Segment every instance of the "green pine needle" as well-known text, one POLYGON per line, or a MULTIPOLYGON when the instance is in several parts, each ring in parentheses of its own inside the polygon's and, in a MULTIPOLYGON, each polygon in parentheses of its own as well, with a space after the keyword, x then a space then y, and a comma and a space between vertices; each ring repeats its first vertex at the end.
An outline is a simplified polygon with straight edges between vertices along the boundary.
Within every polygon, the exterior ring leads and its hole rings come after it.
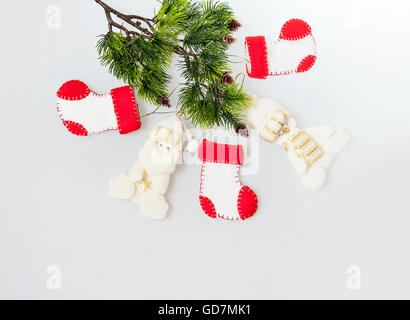
MULTIPOLYGON (((242 87, 235 83, 231 84, 222 83, 222 79, 225 74, 231 72, 227 51, 229 45, 223 41, 226 37, 231 36, 232 32, 228 26, 230 21, 234 18, 232 10, 227 3, 211 0, 199 2, 188 0, 163 0, 161 7, 153 19, 135 18, 139 21, 138 25, 133 24, 137 20, 131 20, 128 15, 119 16, 128 26, 113 24, 111 16, 107 17, 111 29, 108 33, 100 36, 97 46, 101 64, 108 67, 109 71, 116 77, 137 90, 138 96, 154 105, 160 105, 169 95, 168 87, 170 79, 168 71, 175 53, 180 57, 178 65, 185 82, 184 86, 179 91, 179 107, 191 120, 194 125, 204 128, 210 128, 216 125, 234 129, 243 123, 242 113, 249 103, 248 98, 242 87), (120 29, 114 33, 113 28, 120 29)), ((113 9, 104 4, 104 8, 110 13, 115 13, 113 9)))

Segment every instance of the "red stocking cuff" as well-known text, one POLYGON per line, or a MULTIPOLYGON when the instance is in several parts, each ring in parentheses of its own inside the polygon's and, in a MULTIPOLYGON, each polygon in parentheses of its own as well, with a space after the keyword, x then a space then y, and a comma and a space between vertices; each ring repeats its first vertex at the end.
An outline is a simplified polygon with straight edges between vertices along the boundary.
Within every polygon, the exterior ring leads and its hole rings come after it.
POLYGON ((242 165, 243 163, 244 154, 242 145, 236 145, 222 144, 211 142, 205 139, 203 139, 198 151, 198 157, 201 161, 205 162, 220 163, 236 165, 242 165))
POLYGON ((126 134, 130 132, 138 130, 141 126, 140 118, 137 104, 135 98, 134 92, 131 87, 127 86, 122 87, 111 90, 111 94, 114 106, 114 110, 117 118, 118 127, 120 134, 126 134))
POLYGON ((252 37, 246 37, 245 41, 248 51, 250 62, 250 72, 247 65, 246 67, 248 75, 253 78, 266 79, 268 75, 269 71, 266 41, 264 36, 256 36, 252 37))

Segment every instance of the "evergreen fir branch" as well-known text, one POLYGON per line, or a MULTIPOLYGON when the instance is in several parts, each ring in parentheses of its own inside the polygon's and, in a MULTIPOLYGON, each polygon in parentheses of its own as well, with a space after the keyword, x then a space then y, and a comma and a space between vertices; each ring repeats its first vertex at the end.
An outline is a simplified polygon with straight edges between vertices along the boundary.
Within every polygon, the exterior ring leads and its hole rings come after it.
POLYGON ((156 24, 156 29, 162 31, 172 32, 178 34, 180 34, 184 29, 186 25, 188 18, 188 13, 190 9, 191 5, 191 0, 164 0, 159 11, 156 15, 154 19, 156 24))
POLYGON ((137 90, 138 96, 155 105, 169 105, 168 85, 170 78, 168 72, 173 56, 177 54, 180 58, 178 64, 182 75, 185 79, 184 87, 179 91, 179 107, 195 125, 207 128, 220 125, 237 130, 244 127, 242 113, 249 103, 248 98, 244 91, 228 73, 231 72, 227 52, 228 47, 234 40, 231 34, 241 26, 234 18, 232 10, 226 3, 210 0, 200 2, 192 0, 163 0, 160 9, 153 18, 146 18, 136 15, 124 14, 110 7, 100 0, 94 0, 104 8, 108 24, 108 33, 101 36, 96 45, 102 65, 107 66, 111 73, 137 90), (120 22, 113 21, 115 16, 120 22))

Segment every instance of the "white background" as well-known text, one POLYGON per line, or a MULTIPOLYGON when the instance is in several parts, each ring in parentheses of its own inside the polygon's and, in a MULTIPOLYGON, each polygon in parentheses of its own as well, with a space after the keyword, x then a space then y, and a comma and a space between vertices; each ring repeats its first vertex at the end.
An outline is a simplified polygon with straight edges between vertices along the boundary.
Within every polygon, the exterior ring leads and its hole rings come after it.
MULTIPOLYGON (((1 20, 2 33, 1 60, 1 138, 0 265, 0 298, 7 298, 277 298, 410 298, 409 226, 410 222, 409 189, 410 142, 409 37, 410 2, 405 0, 385 1, 339 1, 231 0, 230 3, 243 26, 237 34, 238 43, 232 46, 232 54, 244 56, 243 40, 246 35, 278 34, 283 23, 291 18, 301 18, 310 23, 318 44, 318 61, 308 73, 257 80, 246 77, 245 84, 248 91, 263 97, 274 98, 292 113, 302 126, 335 125, 350 131, 352 139, 348 149, 338 157, 331 168, 326 186, 319 192, 304 190, 281 147, 261 141, 260 168, 256 175, 246 176, 243 180, 257 192, 261 206, 254 219, 244 222, 230 222, 209 219, 201 210, 198 200, 200 167, 195 165, 180 167, 173 176, 167 198, 172 207, 168 219, 160 222, 144 218, 133 203, 111 199, 107 191, 108 180, 116 174, 127 171, 135 160, 149 130, 162 116, 146 118, 140 131, 124 136, 109 132, 84 138, 68 134, 57 115, 55 92, 64 81, 80 78, 98 93, 122 85, 100 66, 95 48, 96 36, 107 31, 104 11, 91 0, 39 1, 9 1, 4 7, 6 13, 1 20), (47 267, 57 265, 61 272, 61 289, 52 291, 47 288, 47 267), (61 29, 47 29, 47 9, 51 4, 61 8, 61 29), (361 286, 359 290, 349 290, 347 269, 354 264, 361 270, 361 286)), ((122 11, 152 16, 156 1, 105 0, 122 11)), ((141 113, 149 112, 153 107, 140 102, 141 113)), ((236 73, 244 72, 244 64, 234 64, 236 73)))

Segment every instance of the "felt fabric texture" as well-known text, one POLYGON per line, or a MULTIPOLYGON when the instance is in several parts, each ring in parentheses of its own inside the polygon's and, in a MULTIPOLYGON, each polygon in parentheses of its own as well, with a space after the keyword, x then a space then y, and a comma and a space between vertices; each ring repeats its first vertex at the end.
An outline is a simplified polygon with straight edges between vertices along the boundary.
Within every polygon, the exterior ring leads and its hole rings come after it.
POLYGON ((317 56, 316 45, 311 28, 305 21, 298 19, 291 19, 283 25, 279 36, 276 40, 272 41, 264 36, 245 37, 245 50, 247 59, 246 68, 248 75, 253 78, 265 79, 269 76, 284 75, 294 73, 299 73, 308 71, 314 64, 317 56))
POLYGON ((143 148, 139 153, 137 160, 128 173, 118 175, 112 179, 109 185, 109 194, 116 199, 128 199, 134 203, 139 205, 141 213, 145 216, 154 219, 162 219, 166 218, 169 206, 165 198, 171 175, 175 171, 177 162, 180 156, 184 139, 183 136, 182 124, 178 117, 174 116, 166 119, 160 122, 152 128, 147 138, 143 148))
POLYGON ((251 104, 246 113, 246 117, 248 122, 258 133, 264 140, 282 145, 287 153, 290 161, 296 171, 301 177, 302 182, 305 187, 312 190, 317 190, 322 187, 326 179, 326 172, 336 155, 342 151, 348 143, 349 139, 349 134, 342 129, 327 126, 304 129, 299 128, 296 122, 285 109, 272 100, 266 99, 258 99, 255 95, 251 95, 251 104))
POLYGON ((141 126, 138 108, 132 88, 128 86, 113 89, 109 94, 98 94, 94 92, 84 83, 78 80, 72 80, 63 84, 59 89, 57 93, 57 111, 64 125, 70 133, 81 136, 86 136, 90 134, 110 130, 118 130, 120 134, 126 134, 138 130, 141 126))
POLYGON ((199 199, 201 207, 205 214, 212 218, 220 218, 228 220, 244 220, 253 216, 258 208, 258 200, 257 196, 253 190, 247 186, 243 185, 240 179, 240 168, 244 160, 244 155, 243 146, 239 144, 231 144, 212 142, 204 138, 198 150, 198 157, 202 162, 201 172, 200 193, 199 199))

